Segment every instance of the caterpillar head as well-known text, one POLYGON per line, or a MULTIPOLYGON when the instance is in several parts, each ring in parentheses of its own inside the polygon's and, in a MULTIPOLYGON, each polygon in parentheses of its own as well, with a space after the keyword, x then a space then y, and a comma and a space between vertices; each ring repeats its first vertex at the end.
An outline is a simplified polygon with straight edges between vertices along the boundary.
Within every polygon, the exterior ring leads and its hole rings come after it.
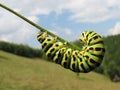
POLYGON ((80 42, 80 43, 84 43, 84 44, 88 45, 89 40, 90 36, 90 34, 94 32, 95 31, 85 31, 81 33, 80 42))
POLYGON ((37 36, 38 41, 41 41, 47 37, 47 32, 39 32, 37 36))
POLYGON ((80 43, 86 43, 86 32, 82 32, 80 38, 79 37, 80 43))

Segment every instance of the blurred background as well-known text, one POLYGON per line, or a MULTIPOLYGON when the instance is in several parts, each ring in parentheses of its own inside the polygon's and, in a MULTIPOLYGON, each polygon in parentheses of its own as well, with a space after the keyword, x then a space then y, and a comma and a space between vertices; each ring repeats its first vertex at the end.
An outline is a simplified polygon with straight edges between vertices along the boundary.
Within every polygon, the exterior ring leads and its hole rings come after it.
POLYGON ((120 86, 120 56, 119 58, 120 50, 120 39, 119 41, 120 35, 120 1, 118 0, 68 0, 27 0, 9 0, 11 1, 4 0, 0 0, 0 3, 5 5, 16 11, 42 27, 67 40, 81 47, 79 43, 78 38, 80 37, 80 33, 86 30, 93 30, 102 36, 104 40, 106 51, 104 59, 102 65, 93 71, 87 74, 77 74, 63 68, 53 63, 46 62, 48 59, 42 51, 41 46, 37 40, 36 36, 39 30, 27 23, 23 20, 2 8, 0 6, 0 68, 0 89, 5 90, 9 89, 10 90, 61 90, 59 89, 66 90, 66 89, 73 90, 81 90, 79 89, 86 90, 112 90, 114 89, 119 90, 120 86))

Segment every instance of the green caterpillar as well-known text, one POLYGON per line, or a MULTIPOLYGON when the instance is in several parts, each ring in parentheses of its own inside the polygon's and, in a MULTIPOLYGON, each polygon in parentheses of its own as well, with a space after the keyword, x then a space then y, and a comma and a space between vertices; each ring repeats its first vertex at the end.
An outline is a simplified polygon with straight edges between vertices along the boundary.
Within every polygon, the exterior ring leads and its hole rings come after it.
POLYGON ((93 31, 84 31, 86 32, 82 32, 82 34, 80 38, 80 42, 84 43, 84 45, 81 51, 77 50, 73 50, 73 49, 67 46, 67 43, 63 43, 57 40, 57 39, 55 36, 54 38, 48 35, 47 32, 40 32, 37 36, 38 41, 41 43, 43 51, 44 51, 49 58, 58 64, 62 65, 63 67, 71 70, 75 72, 81 72, 86 73, 94 69, 100 65, 104 56, 105 50, 103 42, 103 40, 100 35, 99 35, 93 31))

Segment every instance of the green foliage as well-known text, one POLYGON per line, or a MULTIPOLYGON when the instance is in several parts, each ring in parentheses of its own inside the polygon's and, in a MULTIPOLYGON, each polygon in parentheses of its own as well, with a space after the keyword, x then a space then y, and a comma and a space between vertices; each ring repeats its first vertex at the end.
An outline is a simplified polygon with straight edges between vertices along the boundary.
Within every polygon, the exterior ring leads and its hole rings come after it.
POLYGON ((32 57, 42 57, 42 53, 43 54, 41 50, 37 49, 34 49, 26 45, 24 45, 20 44, 20 45, 12 43, 1 41, 0 42, 0 50, 7 51, 8 52, 22 56, 34 58, 32 57))
POLYGON ((120 53, 120 44, 119 46, 120 42, 120 35, 117 35, 113 36, 109 36, 105 38, 104 37, 104 41, 106 48, 106 53, 104 58, 103 63, 101 66, 104 70, 104 72, 103 73, 108 76, 112 79, 114 79, 114 78, 116 75, 120 77, 120 55, 119 57, 120 53))

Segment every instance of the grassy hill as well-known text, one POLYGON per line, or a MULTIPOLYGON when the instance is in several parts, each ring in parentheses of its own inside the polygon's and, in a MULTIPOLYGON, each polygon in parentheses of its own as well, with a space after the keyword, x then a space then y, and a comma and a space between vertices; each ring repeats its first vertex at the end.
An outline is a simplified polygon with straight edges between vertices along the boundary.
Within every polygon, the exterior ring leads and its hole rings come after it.
POLYGON ((0 52, 0 90, 119 90, 120 88, 120 83, 115 83, 111 82, 108 78, 102 75, 92 72, 86 74, 80 73, 79 76, 75 75, 77 74, 72 72, 72 71, 65 69, 59 65, 35 58, 33 59, 22 57, 8 53, 1 51, 0 52))

